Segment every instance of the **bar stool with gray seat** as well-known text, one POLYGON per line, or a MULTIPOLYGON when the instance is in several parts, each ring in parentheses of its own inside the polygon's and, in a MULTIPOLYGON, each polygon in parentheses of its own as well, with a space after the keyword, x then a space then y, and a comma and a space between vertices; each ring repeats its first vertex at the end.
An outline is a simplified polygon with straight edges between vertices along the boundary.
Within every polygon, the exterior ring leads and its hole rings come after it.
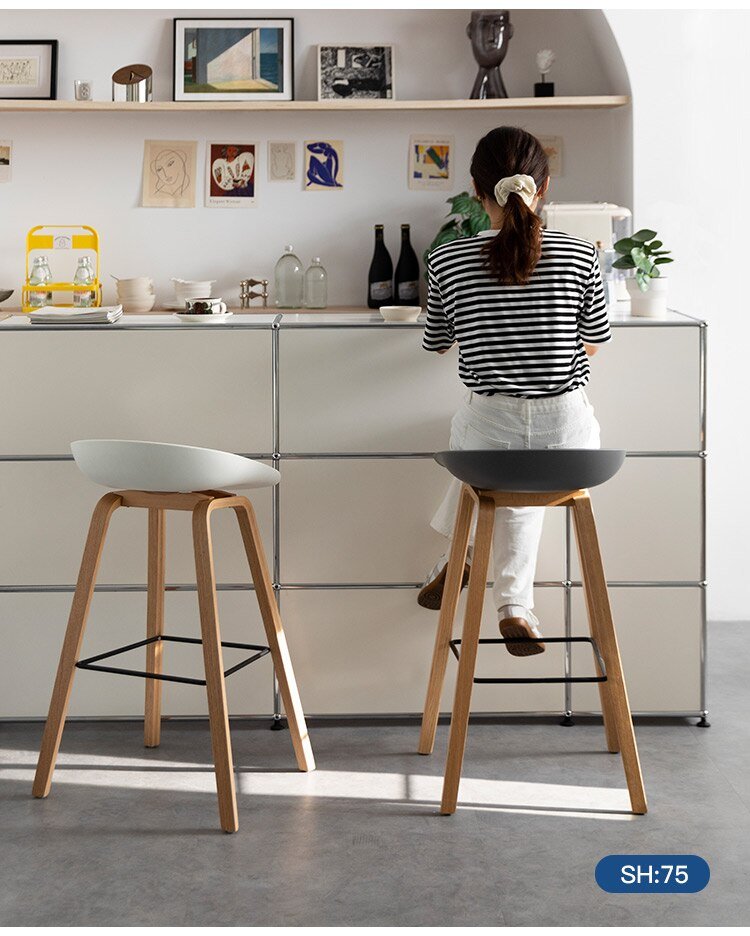
MULTIPOLYGON (((625 452, 618 450, 564 450, 450 451, 437 453, 435 459, 463 483, 453 534, 418 748, 420 754, 432 753, 448 656, 452 650, 459 660, 440 813, 451 815, 456 809, 469 716, 478 644, 524 641, 530 638, 479 638, 495 514, 497 507, 564 506, 572 510, 591 637, 544 638, 548 643, 582 641, 592 644, 608 749, 613 753, 621 753, 633 813, 646 814, 647 806, 632 721, 595 524, 588 488, 604 483, 616 474, 624 462, 625 452), (462 636, 460 640, 450 639, 460 594, 475 504, 478 512, 462 636)), ((481 679, 499 683, 534 683, 536 678, 481 679)), ((561 677, 542 681, 571 682, 588 681, 592 678, 561 677)))
POLYGON ((258 488, 276 485, 280 475, 275 469, 235 454, 189 446, 126 440, 84 440, 70 445, 77 465, 94 482, 116 490, 104 495, 93 510, 44 732, 33 788, 34 797, 45 797, 49 792, 76 668, 144 676, 146 680, 144 744, 155 748, 160 742, 162 680, 206 684, 221 828, 228 833, 238 830, 234 774, 224 677, 267 654, 272 656, 299 770, 308 771, 316 768, 282 624, 273 595, 272 585, 252 505, 246 497, 226 492, 223 488, 258 488), (148 511, 148 566, 147 637, 143 641, 85 660, 78 660, 107 529, 113 513, 120 507, 143 508, 148 511), (269 646, 221 642, 218 618, 210 525, 213 511, 226 508, 235 510, 269 646), (170 637, 164 634, 165 546, 165 511, 191 510, 201 632, 201 639, 170 637), (162 674, 162 643, 172 640, 203 645, 205 681, 162 674), (146 646, 148 668, 142 673, 102 665, 103 660, 139 646, 146 646), (222 646, 251 650, 250 658, 224 672, 222 646))

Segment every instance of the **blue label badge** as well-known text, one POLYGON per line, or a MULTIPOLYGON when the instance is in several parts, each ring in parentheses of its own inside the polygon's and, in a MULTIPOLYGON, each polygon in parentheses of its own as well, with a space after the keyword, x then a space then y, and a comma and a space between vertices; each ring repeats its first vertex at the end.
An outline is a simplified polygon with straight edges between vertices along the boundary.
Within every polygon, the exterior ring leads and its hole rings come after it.
POLYGON ((595 871, 596 882, 601 889, 609 893, 697 893, 706 887, 710 878, 710 868, 704 859, 695 855, 609 855, 599 861, 595 871))

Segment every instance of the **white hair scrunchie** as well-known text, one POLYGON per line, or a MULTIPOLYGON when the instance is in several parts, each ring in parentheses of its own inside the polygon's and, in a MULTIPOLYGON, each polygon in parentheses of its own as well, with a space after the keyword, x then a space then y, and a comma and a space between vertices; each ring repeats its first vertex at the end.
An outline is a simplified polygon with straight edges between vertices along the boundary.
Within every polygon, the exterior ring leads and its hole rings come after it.
POLYGON ((510 177, 503 178, 499 180, 495 187, 494 192, 497 203, 502 207, 506 205, 509 196, 513 193, 517 193, 527 206, 530 208, 537 194, 537 186, 534 180, 531 176, 522 174, 517 174, 510 177))

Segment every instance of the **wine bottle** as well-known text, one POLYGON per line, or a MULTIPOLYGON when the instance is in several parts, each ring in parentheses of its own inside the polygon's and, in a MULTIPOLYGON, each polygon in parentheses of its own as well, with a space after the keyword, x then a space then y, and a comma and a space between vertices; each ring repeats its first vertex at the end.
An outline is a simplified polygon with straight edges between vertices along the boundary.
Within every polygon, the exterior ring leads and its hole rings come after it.
POLYGON ((384 225, 375 225, 375 247, 368 275, 368 308, 377 309, 392 302, 393 296, 393 266, 391 258, 384 242, 384 225))
POLYGON ((419 263, 415 252, 410 242, 410 224, 401 224, 401 250, 395 273, 394 288, 394 304, 399 305, 416 305, 419 301, 419 263))

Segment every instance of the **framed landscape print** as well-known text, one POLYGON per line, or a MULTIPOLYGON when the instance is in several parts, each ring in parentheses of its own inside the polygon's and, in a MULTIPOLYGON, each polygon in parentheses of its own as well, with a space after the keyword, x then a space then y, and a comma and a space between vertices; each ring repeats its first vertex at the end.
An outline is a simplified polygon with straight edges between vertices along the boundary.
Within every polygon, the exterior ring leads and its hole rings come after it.
POLYGON ((175 18, 174 23, 174 85, 173 100, 178 101, 248 101, 293 100, 293 19, 289 18, 175 18))
POLYGON ((318 100, 355 99, 394 99, 393 47, 389 45, 375 45, 360 44, 356 45, 318 45, 318 100))
POLYGON ((58 44, 57 40, 8 40, 0 39, 0 99, 25 99, 52 100, 56 99, 57 83, 57 64, 58 44))

